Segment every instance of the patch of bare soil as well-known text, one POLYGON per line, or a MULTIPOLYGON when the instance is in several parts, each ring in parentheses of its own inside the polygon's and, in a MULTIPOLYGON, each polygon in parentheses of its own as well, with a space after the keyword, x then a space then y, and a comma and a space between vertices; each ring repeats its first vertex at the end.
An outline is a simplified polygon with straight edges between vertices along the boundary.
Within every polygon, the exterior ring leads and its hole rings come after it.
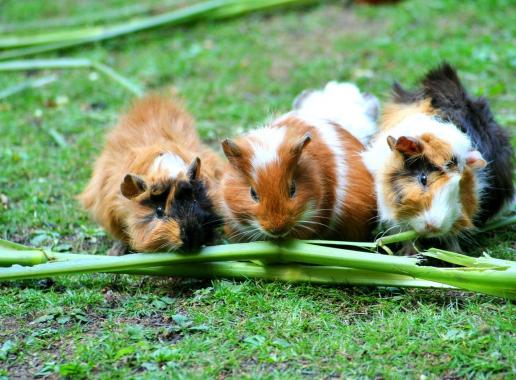
POLYGON ((354 37, 366 32, 370 36, 380 35, 387 25, 387 20, 380 22, 368 20, 360 17, 356 14, 355 8, 335 5, 321 8, 316 10, 318 18, 325 21, 320 23, 308 23, 310 15, 300 15, 298 23, 285 25, 285 19, 280 16, 273 17, 269 22, 268 29, 271 35, 269 39, 271 47, 276 50, 276 54, 270 54, 273 59, 270 74, 273 79, 288 79, 292 69, 296 63, 324 57, 336 57, 342 61, 354 52, 346 51, 334 51, 336 41, 354 37))

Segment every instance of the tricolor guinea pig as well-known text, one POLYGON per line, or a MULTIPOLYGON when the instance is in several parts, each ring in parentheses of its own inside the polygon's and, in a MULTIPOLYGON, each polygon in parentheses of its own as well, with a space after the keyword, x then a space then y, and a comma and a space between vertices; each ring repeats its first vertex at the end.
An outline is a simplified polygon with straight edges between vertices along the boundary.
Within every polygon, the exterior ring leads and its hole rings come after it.
POLYGON ((375 213, 376 202, 372 177, 361 160, 360 153, 364 148, 363 143, 375 130, 375 116, 378 106, 376 98, 362 95, 356 86, 348 83, 331 82, 322 90, 303 93, 294 103, 294 110, 278 118, 267 126, 253 131, 236 139, 223 141, 222 148, 229 161, 221 186, 223 211, 229 236, 233 240, 249 240, 291 238, 305 239, 319 237, 350 240, 362 240, 367 238, 375 213))
POLYGON ((220 222, 215 209, 217 192, 216 188, 223 171, 223 162, 213 151, 202 145, 195 129, 193 120, 179 103, 159 96, 150 96, 136 102, 130 111, 121 117, 117 125, 108 136, 104 149, 96 162, 91 180, 79 199, 95 220, 100 224, 115 238, 137 251, 155 251, 180 249, 191 250, 210 242, 214 236, 214 230, 220 222))
POLYGON ((450 248, 459 249, 456 236, 469 229, 482 224, 496 214, 513 199, 514 193, 512 178, 514 153, 507 133, 495 122, 486 99, 474 99, 467 94, 454 69, 449 64, 444 64, 426 74, 422 82, 422 88, 412 93, 395 84, 393 102, 386 106, 379 125, 380 131, 369 148, 363 155, 366 164, 374 175, 380 219, 388 225, 397 226, 401 229, 414 229, 426 237, 440 237, 450 248))

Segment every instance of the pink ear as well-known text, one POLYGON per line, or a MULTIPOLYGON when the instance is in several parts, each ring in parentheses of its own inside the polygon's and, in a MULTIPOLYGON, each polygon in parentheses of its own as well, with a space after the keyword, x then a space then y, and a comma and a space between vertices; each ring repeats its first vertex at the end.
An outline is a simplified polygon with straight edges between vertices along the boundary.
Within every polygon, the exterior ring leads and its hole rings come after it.
POLYGON ((483 158, 480 152, 476 150, 468 152, 468 153, 466 157, 466 164, 473 169, 476 170, 484 168, 487 164, 487 163, 483 158))

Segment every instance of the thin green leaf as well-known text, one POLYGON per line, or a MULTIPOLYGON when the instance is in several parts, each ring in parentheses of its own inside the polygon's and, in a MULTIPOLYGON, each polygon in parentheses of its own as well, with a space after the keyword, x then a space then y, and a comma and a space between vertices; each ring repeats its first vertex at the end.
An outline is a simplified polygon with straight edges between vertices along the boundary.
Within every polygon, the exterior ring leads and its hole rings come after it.
POLYGON ((46 76, 41 78, 37 78, 29 79, 20 83, 5 89, 0 90, 0 99, 4 99, 8 97, 29 89, 41 87, 51 83, 57 80, 57 76, 53 75, 49 75, 51 76, 46 76))

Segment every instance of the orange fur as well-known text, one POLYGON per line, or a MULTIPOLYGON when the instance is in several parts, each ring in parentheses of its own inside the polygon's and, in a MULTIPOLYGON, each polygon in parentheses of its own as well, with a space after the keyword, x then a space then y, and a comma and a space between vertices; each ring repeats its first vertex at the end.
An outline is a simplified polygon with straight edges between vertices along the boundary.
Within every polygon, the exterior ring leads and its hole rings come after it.
POLYGON ((433 115, 438 114, 436 110, 432 108, 430 100, 428 99, 419 102, 410 104, 388 103, 384 106, 379 125, 379 129, 382 131, 390 129, 396 126, 404 119, 412 115, 421 113, 429 115, 433 115))
MULTIPOLYGON (((135 249, 141 251, 152 251, 165 248, 172 249, 178 248, 181 244, 177 222, 173 220, 155 220, 144 224, 144 216, 149 214, 149 206, 143 205, 142 201, 156 195, 165 188, 174 188, 175 184, 186 175, 182 172, 178 178, 171 179, 169 174, 160 168, 151 171, 151 166, 158 156, 168 152, 176 155, 188 164, 197 156, 202 159, 200 178, 207 185, 209 197, 217 204, 217 183, 222 174, 223 164, 220 158, 210 149, 201 143, 194 126, 194 121, 178 101, 172 101, 155 95, 137 101, 127 114, 122 116, 116 126, 107 137, 104 149, 95 164, 92 177, 86 188, 79 198, 82 204, 97 222, 101 225, 115 238, 129 244, 135 249), (128 172, 139 176, 149 185, 145 192, 131 199, 124 197, 120 189, 128 172)), ((165 204, 169 205, 172 199, 165 204)))
POLYGON ((323 237, 353 240, 361 240, 367 237, 375 211, 376 201, 374 195, 372 178, 359 157, 359 153, 363 148, 362 144, 347 131, 337 126, 337 130, 345 151, 347 162, 346 195, 343 206, 335 224, 330 227, 336 196, 337 172, 334 154, 313 126, 297 117, 289 116, 272 124, 271 128, 286 128, 285 136, 277 151, 278 160, 270 162, 262 167, 255 168, 251 162, 253 155, 252 145, 260 142, 252 135, 237 138, 234 143, 241 152, 236 157, 227 152, 230 163, 227 168, 222 184, 222 192, 227 220, 227 232, 233 236, 234 240, 253 240, 253 233, 245 234, 245 228, 252 228, 253 224, 259 224, 262 230, 283 233, 283 237, 306 239, 316 237, 323 237), (295 148, 308 132, 311 136, 311 142, 304 147, 300 153, 295 153, 295 148), (250 195, 251 186, 261 198, 259 202, 254 201, 250 195), (294 198, 289 197, 289 189, 295 179, 296 191, 294 198), (308 205, 318 212, 313 215, 305 216, 308 205), (307 216, 308 222, 302 228, 300 220, 307 216))

